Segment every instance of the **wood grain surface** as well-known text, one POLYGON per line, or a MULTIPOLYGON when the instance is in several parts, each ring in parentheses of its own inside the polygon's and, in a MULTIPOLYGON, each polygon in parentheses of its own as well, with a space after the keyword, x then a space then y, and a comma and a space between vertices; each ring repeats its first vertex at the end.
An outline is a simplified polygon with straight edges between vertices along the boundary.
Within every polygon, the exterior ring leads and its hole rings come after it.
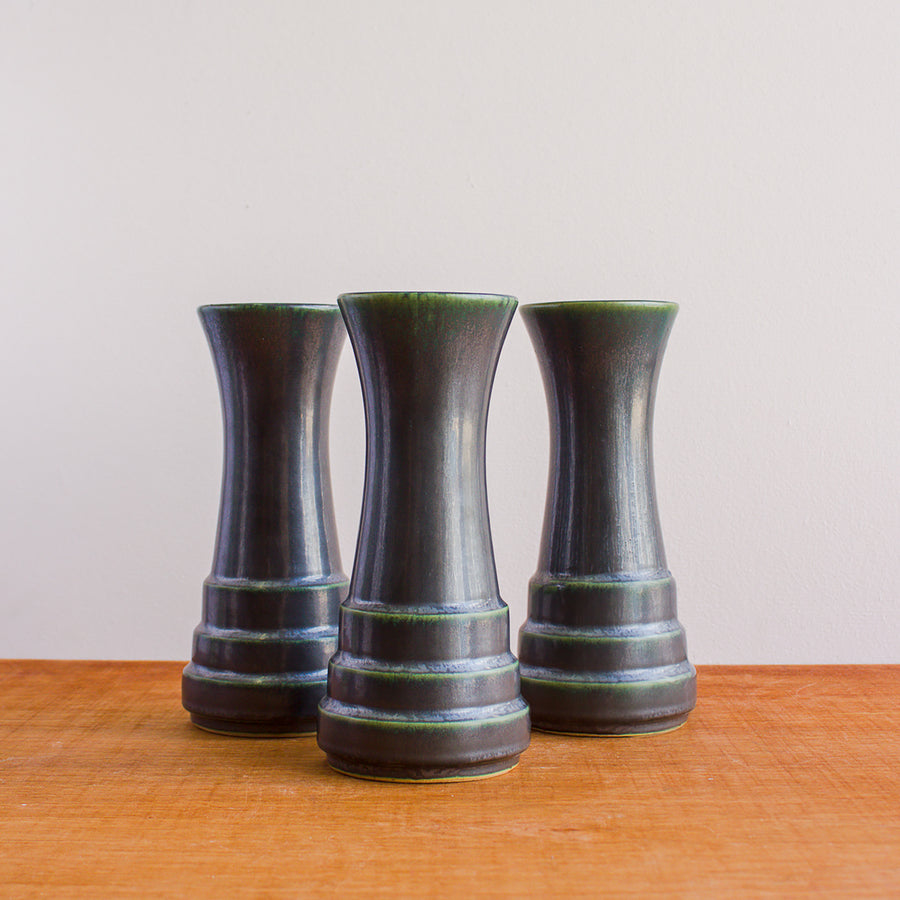
POLYGON ((686 726, 670 734, 624 739, 573 738, 536 733, 517 770, 495 779, 445 785, 400 785, 358 781, 331 772, 312 738, 273 740, 219 737, 193 728, 180 704, 180 663, 0 661, 0 892, 3 896, 382 897, 573 897, 673 895, 691 897, 787 896, 898 897, 900 888, 900 667, 706 667, 700 669, 698 705, 686 726))

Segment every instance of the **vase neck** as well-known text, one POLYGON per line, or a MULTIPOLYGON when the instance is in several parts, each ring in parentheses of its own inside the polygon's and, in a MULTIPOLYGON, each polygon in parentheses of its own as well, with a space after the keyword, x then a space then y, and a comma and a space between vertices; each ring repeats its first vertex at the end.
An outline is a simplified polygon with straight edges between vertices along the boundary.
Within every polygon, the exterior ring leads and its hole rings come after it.
POLYGON ((677 307, 667 304, 609 304, 597 302, 525 307, 522 313, 539 358, 551 420, 550 472, 539 571, 574 576, 648 577, 666 572, 666 563, 657 509, 652 462, 652 418, 659 368, 677 307))
POLYGON ((411 606, 457 606, 499 597, 490 534, 485 476, 485 434, 490 392, 499 353, 515 307, 515 300, 446 299, 433 295, 353 296, 340 299, 358 364, 364 397, 367 431, 367 463, 361 526, 349 596, 385 604, 411 606))
POLYGON ((219 523, 212 576, 220 580, 293 580, 339 573, 341 566, 334 518, 328 457, 329 411, 337 361, 345 334, 337 307, 245 306, 204 307, 199 311, 211 347, 220 388, 224 423, 224 464, 219 523))

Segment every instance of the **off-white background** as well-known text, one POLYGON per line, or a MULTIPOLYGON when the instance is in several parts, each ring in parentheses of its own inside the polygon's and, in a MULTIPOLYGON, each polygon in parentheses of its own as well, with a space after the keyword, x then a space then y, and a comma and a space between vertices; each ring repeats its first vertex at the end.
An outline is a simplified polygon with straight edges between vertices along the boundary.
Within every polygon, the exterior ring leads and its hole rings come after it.
MULTIPOLYGON (((0 656, 187 658, 213 548, 221 466, 221 421, 214 371, 194 307, 215 301, 331 301, 344 290, 419 289, 509 292, 526 302, 573 297, 672 298, 681 303, 657 393, 655 447, 662 525, 694 662, 900 662, 900 363, 900 139, 900 10, 894 2, 451 2, 4 2, 0 3, 0 282, 2 311, 0 480, 0 656)), ((548 452, 546 412, 536 363, 521 321, 514 321, 497 373, 489 427, 489 492, 499 578, 517 629, 539 542, 548 452)), ((331 424, 335 498, 346 570, 352 566, 364 454, 361 400, 349 344, 341 359, 331 424)))

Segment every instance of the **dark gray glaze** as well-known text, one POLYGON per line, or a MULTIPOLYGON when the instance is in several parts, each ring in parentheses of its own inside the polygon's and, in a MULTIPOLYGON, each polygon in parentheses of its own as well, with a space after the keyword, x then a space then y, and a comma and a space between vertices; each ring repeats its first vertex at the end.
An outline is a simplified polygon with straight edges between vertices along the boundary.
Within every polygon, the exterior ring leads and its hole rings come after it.
POLYGON ((195 724, 208 730, 233 734, 283 736, 314 732, 317 705, 325 690, 327 662, 337 647, 338 610, 349 584, 341 569, 331 492, 328 451, 329 413, 336 366, 346 332, 337 306, 241 304, 203 307, 198 311, 210 344, 220 387, 224 422, 224 466, 217 538, 212 572, 203 585, 203 619, 194 633, 192 662, 185 668, 182 683, 183 703, 195 724))
POLYGON ((367 454, 362 517, 349 596, 341 608, 340 649, 330 663, 327 695, 320 705, 318 740, 334 769, 360 777, 407 781, 449 780, 498 774, 514 766, 529 740, 528 711, 520 693, 518 666, 510 651, 508 609, 499 596, 489 525, 485 471, 485 435, 490 393, 499 354, 517 302, 511 296, 399 293, 343 295, 339 300, 358 362, 366 412, 367 454))
POLYGON ((520 632, 519 652, 523 693, 531 706, 534 726, 551 731, 622 735, 667 730, 683 723, 696 701, 696 673, 687 659, 684 632, 676 617, 675 584, 666 563, 655 495, 652 454, 652 418, 660 364, 678 306, 672 303, 649 301, 583 301, 524 306, 521 312, 540 361, 551 421, 550 475, 538 569, 529 584, 529 617, 520 632))

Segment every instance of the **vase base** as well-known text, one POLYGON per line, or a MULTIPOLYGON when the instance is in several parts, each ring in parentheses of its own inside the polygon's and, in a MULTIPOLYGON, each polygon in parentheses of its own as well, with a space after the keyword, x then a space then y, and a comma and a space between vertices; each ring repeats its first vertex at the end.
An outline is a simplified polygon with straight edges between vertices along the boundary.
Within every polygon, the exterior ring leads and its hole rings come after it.
POLYGON ((648 722, 643 725, 632 723, 620 726, 613 726, 605 723, 593 729, 589 724, 581 723, 572 724, 569 728, 562 724, 542 724, 533 722, 533 730, 545 733, 578 737, 601 738, 618 738, 639 737, 666 734, 677 730, 687 723, 688 713, 662 720, 648 722))
POLYGON ((190 717, 193 725, 204 731, 215 734, 236 737, 263 738, 289 738, 314 736, 316 732, 315 720, 290 722, 281 724, 268 722, 242 722, 214 717, 203 716, 192 713, 190 717))
POLYGON ((500 774, 513 768, 530 742, 530 724, 528 708, 521 696, 493 706, 465 707, 436 710, 400 711, 350 706, 327 696, 320 702, 317 740, 331 767, 343 773, 370 780, 411 781, 455 781, 500 774))
POLYGON ((252 737, 289 737, 316 733, 316 706, 325 690, 324 672, 280 672, 261 675, 208 669, 192 662, 185 668, 182 678, 182 705, 190 714, 193 724, 207 731, 221 734, 252 737))
POLYGON ((686 659, 672 666, 608 673, 601 681, 594 673, 576 674, 522 665, 522 692, 530 707, 533 728, 564 734, 603 736, 635 736, 670 731, 684 724, 696 704, 697 694, 695 669, 686 659))
POLYGON ((340 774, 363 780, 396 783, 412 783, 429 784, 481 780, 498 776, 509 772, 518 765, 519 758, 509 759, 454 769, 425 768, 419 769, 400 767, 363 765, 329 756, 327 760, 330 767, 340 774))

